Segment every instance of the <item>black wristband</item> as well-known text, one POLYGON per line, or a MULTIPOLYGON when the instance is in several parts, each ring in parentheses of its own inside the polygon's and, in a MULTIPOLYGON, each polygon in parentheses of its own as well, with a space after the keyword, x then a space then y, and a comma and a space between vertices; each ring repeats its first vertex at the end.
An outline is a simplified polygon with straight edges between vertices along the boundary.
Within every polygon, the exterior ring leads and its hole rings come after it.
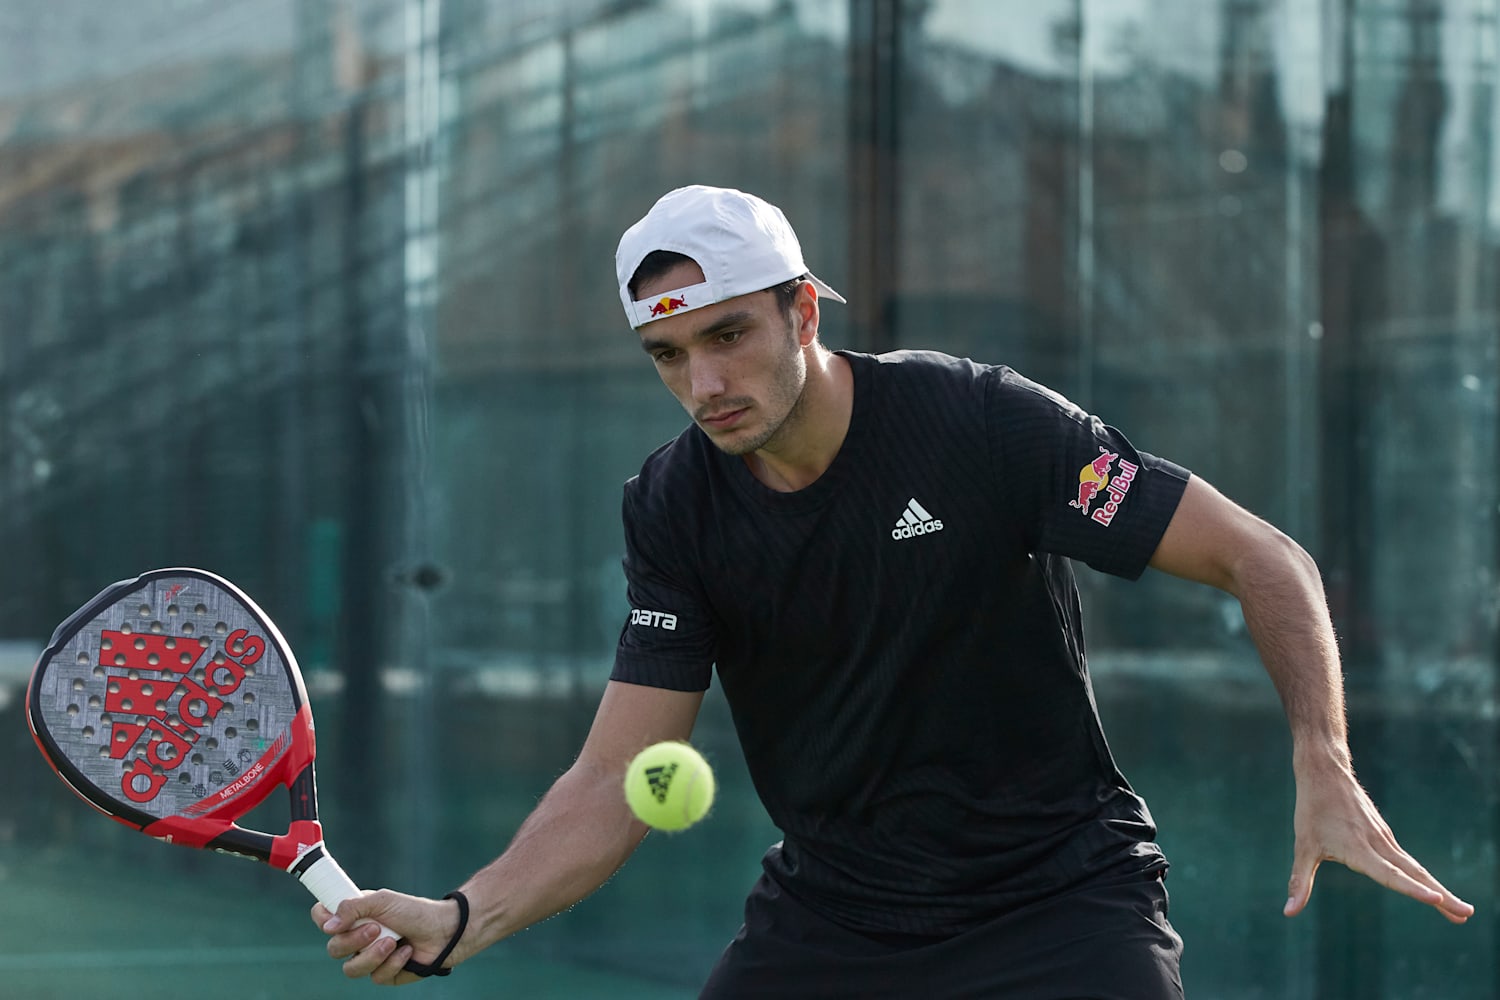
POLYGON ((469 917, 469 905, 466 897, 459 889, 446 894, 443 899, 455 899, 459 908, 459 918, 458 927, 444 948, 432 963, 419 963, 412 959, 405 964, 405 970, 424 978, 432 976, 446 976, 451 974, 451 969, 442 966, 459 942, 466 929, 469 917))

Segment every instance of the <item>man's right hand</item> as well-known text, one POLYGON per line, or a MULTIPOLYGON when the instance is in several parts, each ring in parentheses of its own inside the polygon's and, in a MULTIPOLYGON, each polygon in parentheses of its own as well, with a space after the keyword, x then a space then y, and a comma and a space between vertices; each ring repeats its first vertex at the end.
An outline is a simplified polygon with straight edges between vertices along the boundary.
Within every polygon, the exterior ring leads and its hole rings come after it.
MULTIPOLYGON (((405 985, 423 978, 404 969, 408 959, 427 964, 440 955, 459 925, 458 902, 451 900, 434 900, 380 889, 343 901, 334 915, 320 902, 310 910, 314 923, 330 937, 327 947, 330 956, 343 962, 343 972, 348 978, 368 978, 380 985, 405 985), (377 922, 401 936, 401 941, 380 937, 377 922)), ((445 961, 445 967, 454 967, 466 956, 461 943, 445 961)))

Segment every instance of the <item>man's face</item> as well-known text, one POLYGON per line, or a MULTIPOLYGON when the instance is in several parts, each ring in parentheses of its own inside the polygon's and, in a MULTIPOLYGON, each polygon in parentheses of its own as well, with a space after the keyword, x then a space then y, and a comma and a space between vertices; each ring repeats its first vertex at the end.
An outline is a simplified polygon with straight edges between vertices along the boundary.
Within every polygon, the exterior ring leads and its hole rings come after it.
MULTIPOLYGON (((743 455, 766 446, 785 428, 796 409, 806 382, 806 360, 796 323, 779 309, 775 293, 762 290, 647 324, 639 329, 643 349, 652 357, 662 381, 716 446, 729 454, 743 455)), ((699 266, 687 261, 637 289, 636 296, 642 300, 705 280, 699 266)))

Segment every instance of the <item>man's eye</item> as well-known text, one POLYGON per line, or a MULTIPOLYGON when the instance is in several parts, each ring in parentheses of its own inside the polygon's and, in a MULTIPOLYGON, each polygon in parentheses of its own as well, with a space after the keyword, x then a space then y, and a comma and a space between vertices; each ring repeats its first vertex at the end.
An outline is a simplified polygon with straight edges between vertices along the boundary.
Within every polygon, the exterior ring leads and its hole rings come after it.
POLYGON ((668 363, 675 360, 679 352, 675 349, 658 351, 653 357, 655 362, 659 364, 668 363))
POLYGON ((743 330, 730 330, 720 334, 719 339, 721 343, 728 344, 734 344, 743 334, 743 330))

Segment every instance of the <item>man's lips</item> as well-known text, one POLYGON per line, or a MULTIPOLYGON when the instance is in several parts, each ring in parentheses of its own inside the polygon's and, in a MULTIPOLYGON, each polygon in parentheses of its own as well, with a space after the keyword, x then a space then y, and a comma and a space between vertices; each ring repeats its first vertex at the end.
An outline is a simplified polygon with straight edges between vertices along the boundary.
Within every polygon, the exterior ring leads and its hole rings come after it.
POLYGON ((709 416, 698 418, 704 426, 717 430, 727 429, 737 423, 749 407, 741 407, 709 416))

